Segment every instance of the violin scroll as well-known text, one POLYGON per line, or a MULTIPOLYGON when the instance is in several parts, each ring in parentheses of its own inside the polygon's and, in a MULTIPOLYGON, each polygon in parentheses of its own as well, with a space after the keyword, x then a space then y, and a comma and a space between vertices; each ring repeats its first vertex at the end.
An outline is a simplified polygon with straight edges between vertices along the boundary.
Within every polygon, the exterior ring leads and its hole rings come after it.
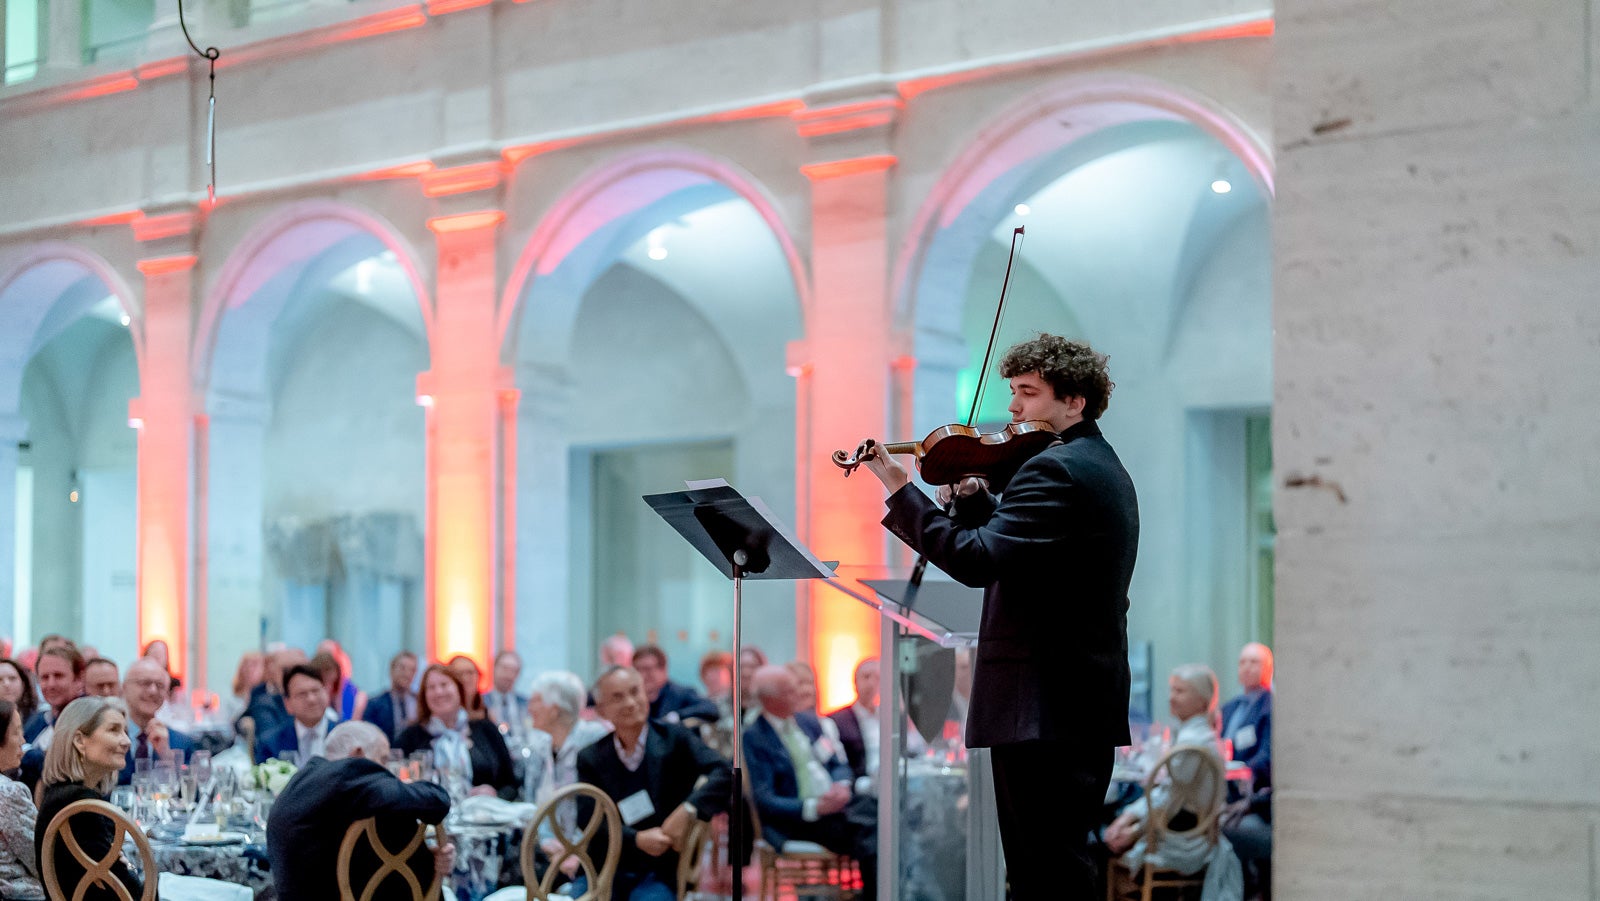
POLYGON ((832 462, 843 470, 846 478, 867 459, 871 458, 876 452, 876 443, 874 439, 868 438, 860 445, 853 454, 848 454, 843 450, 837 450, 831 455, 832 462))

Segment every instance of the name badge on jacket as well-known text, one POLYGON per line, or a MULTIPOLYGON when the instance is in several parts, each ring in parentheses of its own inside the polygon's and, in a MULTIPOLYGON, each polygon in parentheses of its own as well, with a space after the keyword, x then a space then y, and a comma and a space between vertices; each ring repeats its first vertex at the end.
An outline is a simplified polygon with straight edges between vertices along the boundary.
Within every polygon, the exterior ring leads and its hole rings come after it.
POLYGON ((626 825, 633 826, 649 817, 655 812, 652 800, 645 790, 640 790, 619 802, 618 809, 626 825))
POLYGON ((1257 740, 1256 730, 1254 725, 1244 725, 1236 732, 1234 740, 1234 746, 1236 750, 1253 748, 1256 744, 1257 740))

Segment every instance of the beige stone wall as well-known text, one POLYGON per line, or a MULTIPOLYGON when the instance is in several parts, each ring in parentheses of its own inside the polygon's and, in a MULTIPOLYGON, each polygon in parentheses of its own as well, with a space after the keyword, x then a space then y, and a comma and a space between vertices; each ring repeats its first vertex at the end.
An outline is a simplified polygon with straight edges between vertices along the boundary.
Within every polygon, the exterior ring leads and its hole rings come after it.
POLYGON ((1288 0, 1278 7, 1275 139, 1277 150, 1274 454, 1279 471, 1277 812, 1278 895, 1295 899, 1591 899, 1597 896, 1596 838, 1600 807, 1600 721, 1593 715, 1600 662, 1600 421, 1593 395, 1600 382, 1600 109, 1595 100, 1593 5, 1587 2, 1343 2, 1288 0))

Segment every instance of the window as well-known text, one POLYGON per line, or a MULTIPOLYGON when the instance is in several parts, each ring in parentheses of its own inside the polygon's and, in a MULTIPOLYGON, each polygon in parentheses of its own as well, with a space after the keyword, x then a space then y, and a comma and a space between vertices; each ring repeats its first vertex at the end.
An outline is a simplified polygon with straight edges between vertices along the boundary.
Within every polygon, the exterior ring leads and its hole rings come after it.
POLYGON ((7 0, 4 5, 4 84, 8 85, 30 80, 37 75, 40 59, 41 34, 40 23, 40 0, 7 0))

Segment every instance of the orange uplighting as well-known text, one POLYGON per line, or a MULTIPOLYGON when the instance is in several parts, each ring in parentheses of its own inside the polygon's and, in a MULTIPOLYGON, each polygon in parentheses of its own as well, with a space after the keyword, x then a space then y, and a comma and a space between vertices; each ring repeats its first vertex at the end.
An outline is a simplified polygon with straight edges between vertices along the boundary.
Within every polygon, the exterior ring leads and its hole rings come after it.
POLYGON ((799 170, 809 179, 814 181, 870 172, 885 170, 897 164, 898 158, 891 154, 882 154, 828 162, 802 165, 799 170))
POLYGON ((183 73, 188 69, 188 57, 179 56, 150 62, 142 64, 136 68, 135 73, 141 82, 183 73))
POLYGON ((143 214, 138 209, 108 214, 98 217, 81 220, 77 223, 82 227, 90 228, 102 226, 125 225, 140 219, 143 214))
POLYGON ((509 165, 514 165, 526 159, 539 154, 548 153, 582 144, 584 139, 570 138, 508 147, 502 151, 502 158, 509 165))
POLYGON ((796 98, 754 105, 724 112, 713 113, 704 118, 706 122, 723 122, 789 116, 800 110, 806 109, 803 100, 796 98))
POLYGON ((1272 36, 1275 31, 1275 20, 1270 17, 1176 36, 1173 40, 1179 43, 1217 41, 1243 38, 1272 36))
POLYGON ((433 16, 438 16, 486 5, 493 0, 428 0, 427 7, 428 13, 433 16))
POLYGON ((875 99, 817 109, 800 109, 791 114, 800 135, 804 137, 812 137, 887 125, 891 123, 903 104, 899 97, 875 99))
POLYGON ((329 36, 328 43, 345 42, 422 26, 427 23, 427 17, 420 5, 412 5, 388 11, 352 21, 347 27, 335 32, 329 36))
POLYGON ((413 163, 403 164, 374 170, 354 176, 355 180, 362 181, 374 181, 407 178, 423 175, 434 170, 434 165, 429 161, 421 161, 413 163))
POLYGON ((428 218, 426 226, 436 234, 441 234, 468 231, 496 226, 505 220, 506 215, 503 211, 492 210, 428 218))
POLYGON ((92 80, 62 95, 61 100, 74 101, 104 96, 134 90, 139 86, 139 79, 131 73, 117 73, 92 80))
POLYGON ((189 269, 195 266, 197 262, 197 254, 185 254, 173 256, 140 260, 136 262, 136 266, 140 272, 147 276, 155 276, 189 269))
POLYGON ((190 233, 195 223, 195 214, 185 211, 155 216, 142 215, 131 221, 135 239, 142 242, 158 240, 190 233))
POLYGON ((486 162, 424 172, 421 176, 424 194, 429 197, 437 197, 488 189, 499 184, 501 177, 501 162, 486 162))
POLYGON ((832 710, 852 704, 854 697, 854 671, 857 665, 869 655, 865 653, 860 638, 852 634, 831 634, 826 637, 826 650, 824 655, 817 658, 823 662, 821 685, 826 686, 825 695, 819 699, 819 710, 832 710))

